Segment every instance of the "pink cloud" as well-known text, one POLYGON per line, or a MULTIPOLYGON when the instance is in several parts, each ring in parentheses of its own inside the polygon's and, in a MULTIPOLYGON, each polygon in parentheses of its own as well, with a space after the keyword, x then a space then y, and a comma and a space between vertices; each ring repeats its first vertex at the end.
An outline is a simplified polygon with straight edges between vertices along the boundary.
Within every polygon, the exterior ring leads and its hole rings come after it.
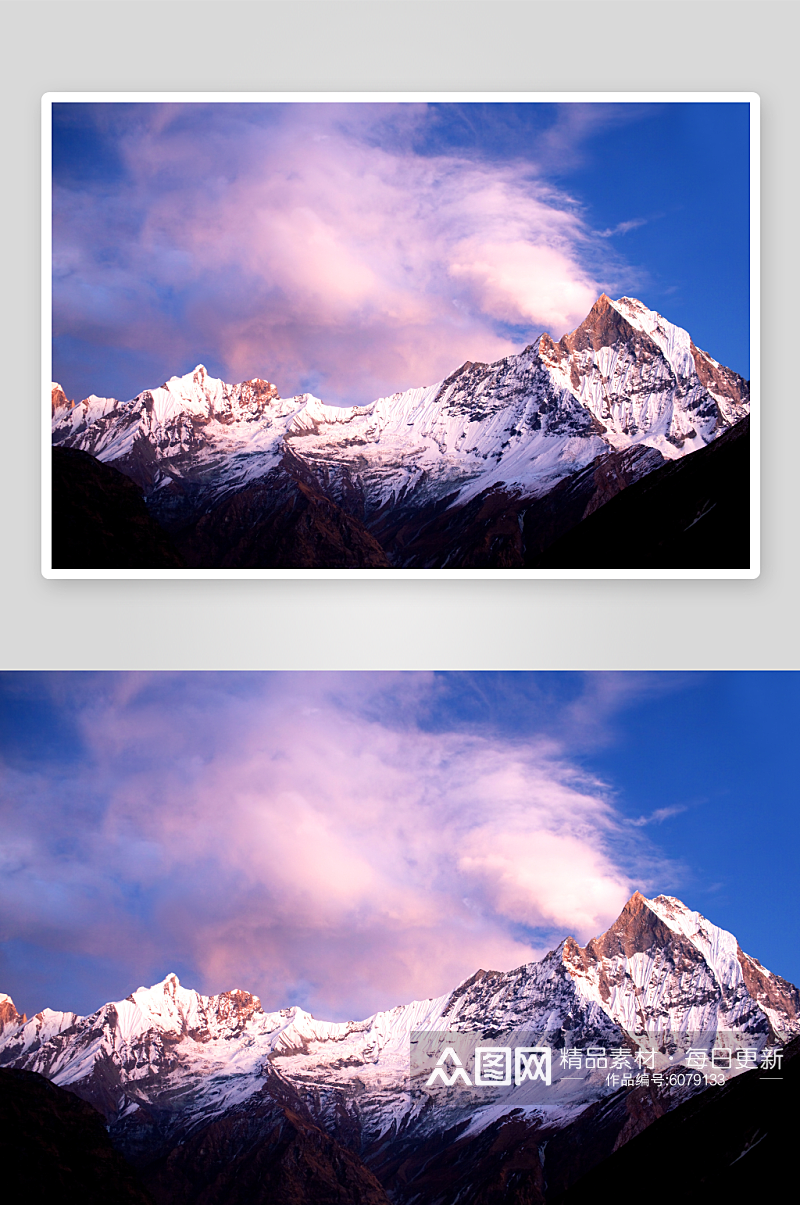
MULTIPOLYGON (((530 164, 415 154, 404 140, 388 144, 377 137, 376 106, 297 105, 277 108, 269 125, 250 123, 223 105, 211 114, 204 136, 181 123, 181 113, 158 109, 150 122, 138 121, 119 141, 132 184, 118 204, 117 226, 124 230, 112 256, 92 265, 85 251, 109 222, 109 199, 75 194, 60 201, 56 264, 68 280, 69 312, 62 306, 58 329, 78 334, 90 327, 101 340, 104 321, 127 347, 155 345, 174 355, 174 372, 185 369, 184 356, 201 344, 217 357, 228 380, 267 376, 287 395, 311 383, 326 401, 368 402, 376 396, 438 380, 466 359, 493 360, 520 348, 523 340, 509 328, 548 329, 556 338, 583 318, 604 284, 587 264, 599 247, 569 198, 541 181, 530 164), (180 316, 164 314, 163 294, 181 297, 180 316), (137 229, 127 230, 126 209, 143 213, 137 229)), ((410 130, 425 117, 425 106, 385 106, 379 116, 410 130)))
MULTIPOLYGON (((122 676, 103 697, 73 701, 91 757, 65 784, 7 771, 5 794, 15 826, 7 847, 16 869, 4 878, 4 911, 18 931, 95 956, 112 957, 123 947, 134 966, 148 960, 165 973, 176 956, 197 969, 198 987, 211 992, 237 986, 258 992, 271 1007, 300 1001, 321 1016, 357 1016, 410 999, 440 994, 481 967, 507 969, 529 960, 570 931, 583 942, 607 926, 632 890, 632 880, 617 851, 623 832, 605 788, 579 772, 553 740, 524 742, 454 731, 435 733, 366 716, 370 694, 396 681, 382 676, 283 675, 243 694, 198 685, 178 707, 160 678, 122 676), (93 810, 84 800, 103 800, 93 810)), ((432 691, 428 676, 397 675, 412 713, 432 691)))

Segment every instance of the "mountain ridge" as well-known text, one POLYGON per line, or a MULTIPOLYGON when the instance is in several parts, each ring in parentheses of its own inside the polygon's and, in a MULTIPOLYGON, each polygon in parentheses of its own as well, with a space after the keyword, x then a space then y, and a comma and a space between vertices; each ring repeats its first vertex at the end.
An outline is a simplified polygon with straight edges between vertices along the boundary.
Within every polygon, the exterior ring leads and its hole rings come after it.
POLYGON ((569 935, 540 959, 503 972, 479 969, 445 994, 381 1010, 360 1021, 324 1021, 298 1006, 264 1012, 259 996, 237 987, 208 997, 183 986, 172 971, 155 986, 138 988, 123 1000, 110 1002, 86 1017, 47 1008, 28 1019, 18 1013, 9 995, 0 999, 9 1019, 0 1038, 0 1063, 17 1062, 28 1050, 38 1055, 49 1041, 111 1010, 123 1041, 143 1031, 141 1026, 151 1020, 173 1039, 203 1043, 240 1034, 254 1017, 263 1017, 273 1040, 268 1049, 289 1049, 295 1036, 339 1040, 353 1033, 390 1034, 395 1020, 402 1015, 408 1023, 403 1032, 424 1028, 423 1022, 444 1020, 467 1029, 476 1022, 477 1005, 491 999, 495 1021, 517 1022, 516 1001, 531 996, 530 987, 536 980, 552 986, 553 971, 559 968, 579 986, 584 1004, 601 1005, 610 1021, 624 1020, 629 1034, 659 1036, 657 1010, 685 1022, 686 1006, 652 991, 646 1025, 637 1025, 630 1006, 636 988, 622 976, 615 985, 601 974, 602 964, 617 960, 628 977, 647 974, 649 988, 658 987, 657 978, 664 971, 653 960, 652 950, 663 952, 679 937, 685 974, 687 950, 692 949, 721 990, 718 1000, 707 1002, 701 1021, 717 1028, 746 1028, 764 1038, 783 1039, 800 1032, 800 991, 741 950, 735 937, 668 895, 648 899, 636 891, 608 930, 582 947, 569 935))
MULTIPOLYGON (((454 1141, 466 1164, 493 1178, 503 1173, 493 1152, 516 1132, 515 1143, 553 1143, 566 1160, 570 1144, 581 1133, 594 1153, 580 1164, 582 1170, 700 1089, 700 1075, 686 1075, 686 1049, 733 1040, 745 1044, 754 1059, 800 1035, 800 991, 741 951, 735 937, 670 895, 649 899, 636 892, 607 931, 582 946, 569 936, 542 958, 505 972, 480 969, 441 996, 384 1009, 361 1021, 325 1022, 298 1007, 265 1012, 258 997, 238 988, 209 997, 182 987, 174 974, 86 1017, 47 1010, 0 1033, 0 1064, 35 1071, 82 1097, 104 1114, 116 1146, 140 1168, 164 1169, 191 1134, 249 1132, 255 1116, 275 1126, 279 1102, 297 1098, 306 1121, 289 1124, 300 1145, 307 1123, 357 1155, 396 1201, 410 1204, 432 1158, 447 1161, 454 1141), (509 1088, 471 1085, 438 1089, 426 1084, 436 1055, 455 1045, 466 1052, 483 1043, 552 1051, 552 1084, 532 1082, 509 1088), (572 1070, 575 1056, 599 1046, 601 1054, 647 1061, 659 1074, 632 1075, 627 1087, 588 1059, 572 1070), (408 1182, 397 1179, 401 1165, 407 1168, 408 1182), (682 1071, 672 1086, 669 1071, 682 1071)), ((536 1180, 541 1168, 532 1155, 525 1174, 536 1180)), ((564 1188, 570 1183, 568 1168, 557 1182, 564 1188)))
MULTIPOLYGON (((640 450, 627 477, 635 480, 658 465, 705 447, 749 413, 749 384, 696 347, 689 334, 633 298, 610 299, 603 293, 580 326, 555 343, 546 333, 518 353, 489 364, 469 361, 433 385, 408 389, 361 406, 332 407, 309 393, 281 399, 276 385, 259 378, 233 385, 210 376, 203 365, 127 402, 92 395, 75 405, 56 382, 51 389, 54 444, 81 449, 127 474, 143 488, 149 509, 172 536, 185 539, 198 563, 275 556, 261 548, 229 552, 246 536, 253 521, 271 523, 281 494, 297 501, 309 485, 357 525, 350 536, 356 558, 377 556, 369 541, 404 515, 412 527, 412 539, 380 538, 390 566, 425 568, 430 560, 454 567, 459 554, 445 542, 410 555, 413 533, 438 513, 455 511, 495 493, 512 525, 520 516, 520 500, 534 501, 601 459, 640 450), (248 520, 223 519, 219 507, 246 490, 248 520), (216 529, 205 543, 198 533, 201 520, 216 529)), ((323 561, 344 554, 332 550, 318 553, 323 561)), ((502 568, 509 562, 497 545, 502 568)))

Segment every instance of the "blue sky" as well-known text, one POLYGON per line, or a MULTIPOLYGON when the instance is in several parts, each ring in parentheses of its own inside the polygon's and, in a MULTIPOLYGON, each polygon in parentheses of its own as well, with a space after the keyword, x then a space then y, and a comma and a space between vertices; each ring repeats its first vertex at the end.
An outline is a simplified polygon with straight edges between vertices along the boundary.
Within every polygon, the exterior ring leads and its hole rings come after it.
POLYGON ((540 955, 570 932, 583 942, 608 927, 633 889, 674 895, 736 935, 743 949, 795 984, 800 980, 797 887, 798 816, 793 736, 800 716, 800 679, 796 673, 445 673, 8 674, 0 676, 2 905, 0 984, 28 1014, 45 1006, 86 1012, 175 970, 185 984, 209 993, 236 986, 257 992, 271 1008, 299 1003, 323 1018, 362 1017, 381 1007, 446 991, 480 966, 506 969, 540 955))
POLYGON ((467 359, 492 360, 520 349, 545 328, 557 338, 580 322, 599 293, 634 295, 690 331, 697 345, 745 376, 749 374, 749 110, 745 104, 303 104, 290 105, 54 105, 54 378, 76 399, 94 393, 125 398, 202 363, 228 381, 259 375, 274 382, 284 396, 308 389, 330 403, 367 403, 379 395, 438 380, 467 359))

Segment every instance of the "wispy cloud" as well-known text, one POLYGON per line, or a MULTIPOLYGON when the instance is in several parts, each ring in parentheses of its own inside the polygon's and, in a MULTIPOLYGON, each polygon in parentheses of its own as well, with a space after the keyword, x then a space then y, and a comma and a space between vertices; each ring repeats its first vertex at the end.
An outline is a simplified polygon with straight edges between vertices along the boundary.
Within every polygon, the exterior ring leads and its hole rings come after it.
POLYGON ((55 193, 55 328, 59 337, 156 353, 177 372, 191 367, 200 353, 230 380, 260 375, 274 381, 284 394, 309 388, 332 402, 366 402, 381 394, 437 380, 466 359, 494 360, 516 349, 526 335, 547 328, 556 338, 579 323, 618 266, 586 223, 573 197, 547 183, 544 165, 558 161, 614 112, 601 106, 570 106, 529 158, 494 159, 460 150, 421 154, 414 141, 431 117, 427 106, 304 105, 274 107, 266 119, 248 106, 167 106, 143 109, 116 129, 116 148, 125 169, 121 184, 100 190, 73 180, 55 193))
POLYGON ((673 817, 682 814, 688 810, 688 805, 673 805, 654 810, 650 815, 646 816, 643 815, 635 819, 630 819, 626 822, 635 827, 641 827, 652 824, 660 824, 673 817))
POLYGON ((620 222, 612 228, 608 228, 598 233, 600 238, 607 238, 619 235, 623 235, 631 231, 647 224, 648 219, 642 218, 638 218, 620 222))
POLYGON ((188 967, 196 987, 216 991, 236 985, 258 991, 271 1006, 300 1002, 324 1016, 360 1015, 407 999, 444 992, 480 967, 510 968, 540 954, 570 931, 582 942, 607 927, 642 876, 631 867, 638 849, 602 783, 592 779, 553 736, 508 737, 487 728, 483 734, 457 724, 427 732, 411 717, 424 714, 437 683, 431 675, 122 676, 66 682, 70 714, 82 751, 79 759, 45 768, 4 765, 2 783, 4 871, 0 888, 7 937, 85 959, 122 960, 130 975, 159 977, 176 964, 188 967), (386 698, 405 691, 405 698, 387 714, 386 698))

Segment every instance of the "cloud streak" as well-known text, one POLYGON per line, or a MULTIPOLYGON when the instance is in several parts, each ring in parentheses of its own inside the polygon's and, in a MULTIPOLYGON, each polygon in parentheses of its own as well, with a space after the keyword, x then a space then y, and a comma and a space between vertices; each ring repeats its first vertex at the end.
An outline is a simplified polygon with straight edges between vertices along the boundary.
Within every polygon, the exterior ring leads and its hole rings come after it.
POLYGON ((639 218, 622 221, 612 228, 608 228, 598 233, 601 238, 609 238, 618 235, 623 235, 628 233, 632 230, 639 228, 647 223, 648 219, 639 218))
POLYGON ((631 819, 627 822, 636 827, 642 827, 651 824, 660 824, 667 820, 683 813, 688 810, 688 805, 673 805, 657 809, 649 816, 641 816, 636 819, 631 819))
MULTIPOLYGON (((124 169, 120 182, 101 189, 73 178, 55 189, 55 328, 58 339, 137 351, 145 347, 174 373, 192 367, 198 355, 228 379, 267 376, 285 395, 309 388, 328 401, 364 403, 397 389, 432 383, 468 359, 493 360, 511 352, 545 328, 557 337, 580 321, 617 269, 602 238, 588 228, 573 198, 547 184, 541 163, 521 158, 493 159, 456 149, 422 154, 414 141, 431 119, 428 105, 298 105, 265 109, 254 106, 155 106, 119 118, 100 111, 97 121, 112 122, 115 145, 124 169)), ((603 117, 592 112, 589 130, 603 117)))
POLYGON ((619 819, 606 787, 583 772, 552 737, 514 739, 455 726, 434 733, 409 722, 409 713, 421 714, 435 684, 430 675, 302 675, 259 675, 232 683, 214 676, 126 676, 74 685, 69 704, 84 753, 73 765, 50 771, 4 765, 2 783, 4 937, 83 958, 121 961, 131 978, 160 977, 175 965, 189 968, 194 985, 211 992, 237 985, 258 992, 272 1007, 298 1003, 328 1017, 358 1016, 405 1000, 443 993, 480 967, 506 969, 536 957, 570 931, 583 942, 613 921, 635 884, 630 858, 644 848, 619 819), (406 697, 389 718, 382 702, 395 689, 406 697))

